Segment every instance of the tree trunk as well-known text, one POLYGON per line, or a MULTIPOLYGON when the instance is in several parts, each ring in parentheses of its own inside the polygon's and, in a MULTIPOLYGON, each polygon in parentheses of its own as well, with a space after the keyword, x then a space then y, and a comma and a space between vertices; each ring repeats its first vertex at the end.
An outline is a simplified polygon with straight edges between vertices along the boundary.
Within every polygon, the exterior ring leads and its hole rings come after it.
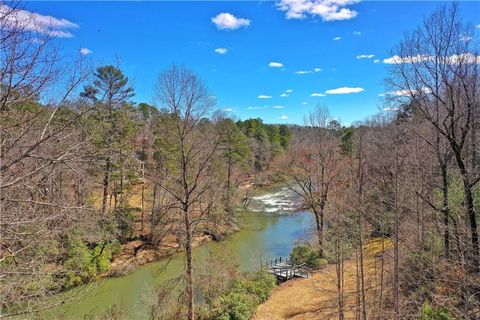
POLYGON ((442 180, 443 206, 442 208, 444 225, 444 243, 445 257, 448 259, 450 255, 450 251, 449 230, 449 219, 450 211, 449 213, 448 184, 448 177, 447 172, 446 163, 441 165, 442 176, 442 180))
POLYGON ((186 290, 187 294, 188 312, 188 320, 194 320, 194 303, 193 280, 193 272, 192 249, 192 234, 190 222, 190 218, 188 208, 184 208, 185 221, 186 239, 185 246, 187 263, 186 264, 186 274, 187 286, 186 290))
POLYGON ((104 174, 103 185, 103 190, 102 209, 102 214, 105 214, 107 205, 108 193, 109 183, 109 179, 111 162, 110 157, 107 157, 106 162, 105 170, 104 174))
POLYGON ((398 183, 398 153, 395 157, 394 179, 395 179, 394 183, 395 187, 394 193, 394 284, 393 282, 394 290, 394 302, 395 320, 400 320, 400 301, 399 290, 400 292, 399 283, 399 206, 398 183))
POLYGON ((316 223, 317 235, 319 247, 319 254, 320 258, 323 258, 324 254, 323 245, 323 214, 319 212, 318 211, 316 208, 313 209, 316 223))
MULTIPOLYGON (((364 245, 363 234, 363 230, 360 229, 359 257, 359 273, 360 279, 361 299, 362 319, 365 320, 367 319, 367 314, 366 299, 365 294, 366 296, 365 288, 365 284, 364 263, 364 251, 363 247, 364 245)), ((361 225, 362 227, 363 223, 360 218, 360 227, 361 225)))
POLYGON ((142 182, 141 201, 141 231, 145 230, 144 229, 144 197, 145 183, 144 164, 142 161, 142 182))
POLYGON ((336 266, 337 284, 338 306, 338 318, 339 320, 343 320, 344 318, 343 293, 343 285, 342 287, 343 281, 343 256, 340 247, 340 240, 336 238, 335 248, 336 246, 336 266))
POLYGON ((155 220, 155 209, 156 201, 157 183, 155 182, 154 181, 153 192, 152 207, 150 221, 151 227, 150 225, 151 231, 153 231, 155 223, 154 218, 155 220))
POLYGON ((470 183, 466 166, 458 147, 456 143, 451 141, 452 146, 458 167, 459 167, 462 178, 465 200, 465 206, 466 216, 469 222, 470 227, 472 251, 471 253, 473 264, 475 270, 480 270, 480 261, 479 242, 478 235, 476 218, 475 214, 474 197, 470 183))

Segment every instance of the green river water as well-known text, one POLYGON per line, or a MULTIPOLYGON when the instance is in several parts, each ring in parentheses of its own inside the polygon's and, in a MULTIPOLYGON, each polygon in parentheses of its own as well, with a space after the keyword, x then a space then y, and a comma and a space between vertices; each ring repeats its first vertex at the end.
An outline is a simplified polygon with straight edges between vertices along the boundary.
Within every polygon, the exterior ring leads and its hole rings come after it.
MULTIPOLYGON (((250 207, 253 211, 247 214, 242 229, 221 242, 210 242, 194 250, 194 259, 197 264, 207 257, 209 248, 216 246, 226 246, 230 252, 234 252, 242 271, 254 271, 260 267, 260 258, 265 259, 288 256, 296 241, 308 238, 314 223, 312 215, 307 212, 292 214, 298 201, 293 193, 285 189, 280 190, 254 198, 250 207)), ((76 289, 84 291, 81 295, 58 308, 48 311, 43 315, 48 318, 81 319, 89 319, 91 315, 97 315, 103 313, 108 308, 114 305, 119 306, 129 319, 148 319, 148 306, 143 302, 153 291, 158 284, 179 274, 183 268, 184 260, 183 254, 178 254, 171 259, 150 263, 137 268, 130 274, 116 278, 108 278, 89 286, 76 289)))

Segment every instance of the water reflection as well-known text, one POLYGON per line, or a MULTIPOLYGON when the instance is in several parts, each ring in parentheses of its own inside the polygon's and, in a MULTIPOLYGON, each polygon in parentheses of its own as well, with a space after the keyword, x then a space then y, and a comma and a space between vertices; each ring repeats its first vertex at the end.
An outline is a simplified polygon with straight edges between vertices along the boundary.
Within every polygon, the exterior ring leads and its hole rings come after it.
MULTIPOLYGON (((261 261, 281 256, 287 257, 296 241, 309 238, 314 225, 312 214, 308 212, 296 212, 298 207, 298 196, 293 192, 285 188, 276 192, 252 198, 251 208, 254 212, 247 214, 245 218, 245 226, 238 232, 221 242, 211 242, 194 250, 194 259, 198 264, 208 256, 208 249, 217 246, 226 246, 228 251, 236 253, 241 271, 253 271, 258 269, 261 261)), ((109 307, 116 304, 126 311, 128 318, 137 319, 148 319, 148 310, 145 304, 141 302, 157 285, 180 274, 183 269, 184 260, 183 255, 179 254, 170 259, 148 264, 138 268, 132 273, 122 277, 103 280, 100 285, 96 286, 87 294, 82 296, 79 300, 66 305, 59 309, 51 311, 56 315, 63 315, 68 319, 83 319, 85 314, 98 314, 103 312, 109 307)))

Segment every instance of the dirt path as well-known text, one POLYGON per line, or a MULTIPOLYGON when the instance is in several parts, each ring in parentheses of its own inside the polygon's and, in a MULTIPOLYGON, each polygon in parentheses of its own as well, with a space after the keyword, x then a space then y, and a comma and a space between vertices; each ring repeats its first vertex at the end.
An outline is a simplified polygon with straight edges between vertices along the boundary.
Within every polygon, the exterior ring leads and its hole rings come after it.
MULTIPOLYGON (((267 302, 259 306, 252 320, 278 320, 282 319, 301 320, 338 319, 338 298, 336 269, 334 265, 329 265, 308 279, 301 279, 291 280, 279 286, 272 292, 271 296, 267 302)), ((366 247, 366 255, 365 268, 366 272, 367 304, 368 313, 373 314, 378 308, 378 301, 381 273, 381 240, 377 239, 369 242, 366 247)), ((356 301, 356 267, 355 258, 345 261, 344 292, 345 300, 344 319, 355 319, 356 301)), ((385 240, 385 248, 388 249, 392 246, 390 240, 385 240)), ((383 276, 386 279, 387 270, 383 276)))

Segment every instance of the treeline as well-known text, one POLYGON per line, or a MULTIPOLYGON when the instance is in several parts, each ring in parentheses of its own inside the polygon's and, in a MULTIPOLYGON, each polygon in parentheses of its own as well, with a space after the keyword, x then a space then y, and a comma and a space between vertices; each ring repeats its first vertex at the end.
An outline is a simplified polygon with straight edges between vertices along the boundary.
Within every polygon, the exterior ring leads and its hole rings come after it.
POLYGON ((289 146, 291 135, 289 127, 265 124, 259 119, 236 121, 215 110, 215 102, 203 81, 189 69, 173 65, 160 74, 154 86, 155 106, 133 102, 134 88, 117 64, 93 68, 82 56, 72 61, 62 61, 50 35, 26 29, 24 23, 13 18, 20 8, 18 3, 10 7, 4 5, 1 17, 0 109, 1 135, 0 197, 1 215, 0 291, 2 316, 42 311, 73 297, 66 294, 61 301, 49 299, 53 295, 68 288, 94 280, 108 272, 111 258, 122 251, 122 245, 132 240, 140 240, 143 247, 156 249, 166 240, 177 243, 179 249, 186 252, 184 279, 185 305, 183 317, 194 318, 194 288, 192 247, 196 237, 208 234, 218 237, 233 230, 238 222, 238 213, 235 209, 239 201, 238 186, 250 175, 267 170, 271 162, 289 146), (132 205, 132 198, 138 199, 138 205, 132 205))
POLYGON ((396 62, 390 67, 387 85, 386 111, 350 128, 341 128, 331 121, 327 108, 319 106, 306 119, 305 128, 296 128, 290 149, 277 164, 288 186, 302 197, 305 208, 311 210, 316 220, 315 253, 304 246, 297 247, 292 256, 309 264, 317 264, 326 259, 335 265, 337 298, 332 303, 339 320, 355 313, 356 319, 477 319, 480 315, 480 256, 478 234, 480 203, 479 129, 480 86, 478 49, 475 45, 473 28, 462 23, 456 3, 435 10, 417 29, 406 34, 404 39, 394 51, 396 62), (373 237, 382 238, 378 264, 366 264, 367 240, 373 237), (353 292, 345 288, 346 264, 348 259, 355 259, 354 270, 356 284, 353 292))

